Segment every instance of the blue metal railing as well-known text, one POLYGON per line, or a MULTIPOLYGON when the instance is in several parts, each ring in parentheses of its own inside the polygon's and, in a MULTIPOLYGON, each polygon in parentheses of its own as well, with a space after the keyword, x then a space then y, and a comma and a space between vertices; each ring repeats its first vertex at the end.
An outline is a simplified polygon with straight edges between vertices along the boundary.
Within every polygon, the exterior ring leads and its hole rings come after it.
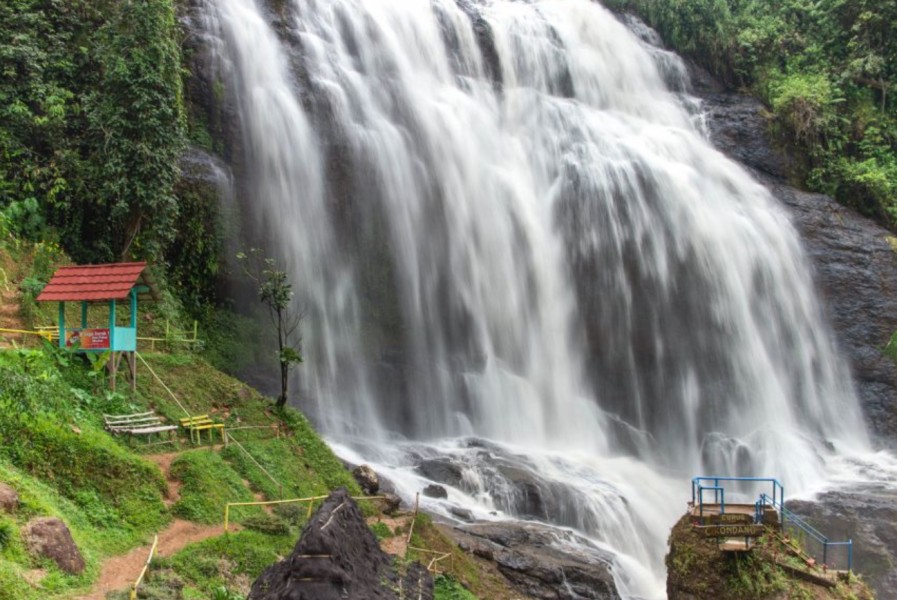
MULTIPOLYGON (((768 483, 771 487, 771 496, 762 492, 755 504, 755 523, 762 523, 764 507, 771 507, 779 511, 781 527, 783 531, 788 527, 800 531, 821 547, 822 565, 828 566, 833 550, 846 547, 847 555, 847 571, 852 571, 852 540, 833 542, 803 519, 784 507, 784 489, 779 480, 772 478, 701 476, 692 479, 692 505, 698 508, 700 517, 704 514, 704 491, 712 491, 714 495, 714 505, 718 505, 721 514, 725 514, 725 482, 758 483, 768 483)), ((813 558, 820 559, 819 555, 813 558)))
POLYGON ((847 547, 847 570, 852 571, 852 540, 834 542, 830 540, 823 534, 800 517, 785 507, 783 503, 772 500, 765 494, 761 494, 757 504, 759 514, 763 506, 770 506, 779 511, 781 516, 781 526, 783 531, 790 527, 798 530, 820 545, 822 550, 822 564, 828 566, 830 555, 829 548, 847 547))
POLYGON ((720 483, 723 482, 770 483, 774 502, 778 498, 782 503, 784 500, 784 493, 783 486, 777 480, 772 478, 739 477, 700 476, 692 479, 692 504, 699 506, 699 513, 703 516, 703 490, 714 490, 714 494, 715 504, 720 504, 722 513, 725 513, 725 506, 717 495, 721 493, 724 501, 725 492, 720 483), (713 484, 711 485, 704 485, 705 482, 713 484))

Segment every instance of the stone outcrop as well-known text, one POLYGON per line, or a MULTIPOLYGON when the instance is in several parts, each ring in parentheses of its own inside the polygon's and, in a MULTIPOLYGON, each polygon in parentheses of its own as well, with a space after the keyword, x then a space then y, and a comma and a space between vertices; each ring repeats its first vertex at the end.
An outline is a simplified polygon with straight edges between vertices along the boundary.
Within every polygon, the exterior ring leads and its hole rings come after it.
POLYGON ((550 600, 619 599, 611 570, 612 557, 586 540, 572 533, 536 523, 503 522, 499 523, 480 523, 444 530, 463 550, 481 558, 494 562, 500 571, 518 590, 529 598, 550 600))
POLYGON ((433 579, 420 563, 413 563, 401 569, 380 549, 377 539, 367 525, 361 511, 345 489, 341 488, 330 495, 305 527, 291 555, 268 568, 253 584, 247 600, 394 600, 411 597, 422 600, 433 600, 433 579))
POLYGON ((56 563, 60 569, 69 574, 80 574, 85 569, 85 561, 73 539, 70 531, 64 522, 57 518, 42 517, 34 519, 26 524, 22 530, 22 536, 26 546, 31 554, 49 559, 56 563))

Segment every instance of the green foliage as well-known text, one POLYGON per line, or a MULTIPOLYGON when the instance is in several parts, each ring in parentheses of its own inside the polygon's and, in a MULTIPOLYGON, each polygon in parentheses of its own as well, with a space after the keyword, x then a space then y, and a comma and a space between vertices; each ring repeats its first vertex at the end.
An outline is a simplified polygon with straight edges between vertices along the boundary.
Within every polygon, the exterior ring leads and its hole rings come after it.
MULTIPOLYGON (((183 453, 172 463, 170 475, 183 483, 180 492, 180 499, 172 508, 175 515, 188 520, 202 523, 211 524, 223 522, 225 504, 232 502, 251 502, 255 500, 243 484, 240 477, 221 457, 218 453, 211 450, 196 450, 183 453)), ((260 509, 250 507, 241 509, 239 516, 246 517, 260 514, 260 509)))
POLYGON ((795 175, 814 190, 827 193, 894 228, 897 224, 897 103, 893 91, 897 83, 897 38, 891 29, 897 20, 897 0, 821 0, 817 2, 794 0, 772 3, 749 0, 610 0, 609 6, 619 10, 631 10, 641 15, 676 49, 697 61, 730 85, 750 88, 771 106, 775 132, 797 158, 795 175))
POLYGON ((450 575, 440 574, 435 577, 434 582, 434 593, 435 600, 478 600, 476 596, 469 591, 450 575))
POLYGON ((14 532, 13 525, 9 521, 3 520, 0 523, 0 552, 2 552, 11 542, 14 532))
POLYGON ((172 1, 111 2, 107 0, 11 0, 0 5, 0 139, 0 204, 14 232, 33 240, 47 235, 47 227, 56 227, 64 247, 79 261, 104 260, 132 254, 155 259, 172 239, 177 210, 173 188, 178 176, 177 160, 185 141, 179 46, 172 1))
POLYGON ((388 539, 394 536, 394 532, 390 530, 389 526, 382 522, 379 521, 374 523, 370 527, 374 533, 378 540, 388 539))
POLYGON ((229 590, 224 586, 219 586, 212 591, 210 598, 210 600, 244 600, 244 596, 236 592, 229 590))
POLYGON ((255 531, 269 535, 284 536, 290 534, 290 525, 283 519, 279 517, 265 513, 260 515, 249 517, 243 520, 242 525, 250 530, 255 531))
POLYGON ((217 588, 230 585, 228 579, 243 574, 254 581, 266 568, 290 553, 295 540, 290 536, 271 536, 252 531, 242 531, 211 539, 189 546, 172 557, 172 565, 180 577, 189 585, 197 589, 207 597, 217 588))
MULTIPOLYGON (((96 416, 86 417, 80 411, 81 402, 93 403, 95 399, 88 393, 80 391, 80 400, 73 402, 72 388, 52 356, 39 352, 5 352, 0 355, 0 435, 7 443, 0 445, 0 458, 51 485, 83 511, 95 527, 103 528, 113 524, 130 530, 130 537, 157 529, 169 520, 162 499, 165 484, 157 467, 136 457, 116 443, 96 425, 96 416)), ((95 400, 100 406, 106 400, 95 400)))
POLYGON ((237 257, 243 265, 245 274, 257 283, 260 302, 268 308, 270 317, 275 330, 278 344, 277 359, 280 367, 281 383, 281 392, 277 400, 277 407, 285 407, 288 397, 289 370, 296 364, 303 362, 301 354, 301 337, 299 329, 303 315, 295 306, 293 302, 294 294, 287 273, 279 268, 274 259, 262 255, 261 250, 254 248, 248 254, 240 252, 237 257))

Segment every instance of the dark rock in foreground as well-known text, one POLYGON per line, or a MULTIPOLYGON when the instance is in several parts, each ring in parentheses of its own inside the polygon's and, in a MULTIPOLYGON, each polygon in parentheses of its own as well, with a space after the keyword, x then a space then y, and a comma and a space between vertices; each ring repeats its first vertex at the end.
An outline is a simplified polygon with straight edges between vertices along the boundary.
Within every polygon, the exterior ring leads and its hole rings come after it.
POLYGON ((531 598, 549 600, 613 600, 619 598, 611 571, 612 556, 574 534, 541 524, 517 522, 481 523, 446 530, 447 534, 455 540, 463 550, 481 558, 495 562, 500 572, 521 592, 531 598))
POLYGON ((253 584, 248 600, 395 600, 412 597, 423 600, 433 600, 433 579, 420 563, 409 564, 403 574, 399 573, 391 558, 380 549, 377 539, 367 525, 361 511, 345 489, 341 488, 331 494, 305 527, 299 540, 290 556, 267 569, 253 584))

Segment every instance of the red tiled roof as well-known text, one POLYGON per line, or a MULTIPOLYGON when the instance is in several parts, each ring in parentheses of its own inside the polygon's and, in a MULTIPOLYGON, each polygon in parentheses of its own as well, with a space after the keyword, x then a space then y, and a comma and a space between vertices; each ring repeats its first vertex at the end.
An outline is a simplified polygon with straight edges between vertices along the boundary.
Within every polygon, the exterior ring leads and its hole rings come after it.
POLYGON ((40 302, 51 301, 92 301, 119 300, 127 298, 131 290, 138 282, 146 266, 146 262, 123 263, 61 267, 54 274, 36 300, 40 302))

